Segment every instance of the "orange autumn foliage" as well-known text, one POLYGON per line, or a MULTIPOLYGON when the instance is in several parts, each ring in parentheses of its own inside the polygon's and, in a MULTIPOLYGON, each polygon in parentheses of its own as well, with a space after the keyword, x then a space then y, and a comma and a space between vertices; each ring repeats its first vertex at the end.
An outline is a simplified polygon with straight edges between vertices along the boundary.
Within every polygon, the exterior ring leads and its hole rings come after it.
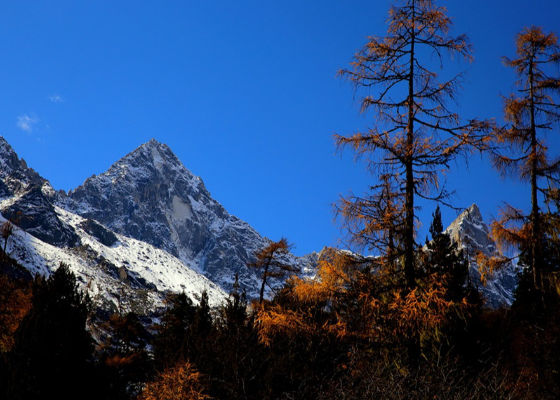
POLYGON ((338 252, 333 249, 328 249, 323 252, 320 260, 316 279, 302 279, 295 276, 289 280, 282 294, 286 304, 263 304, 258 307, 256 321, 261 342, 269 346, 276 335, 282 335, 289 337, 305 336, 309 337, 317 334, 334 333, 338 336, 345 336, 346 332, 344 321, 338 318, 333 319, 332 307, 338 300, 351 286, 358 276, 358 271, 351 261, 353 257, 348 254, 338 252))
POLYGON ((405 334, 409 331, 418 332, 429 331, 433 331, 437 332, 446 321, 449 313, 455 306, 461 307, 466 305, 466 300, 460 303, 456 303, 446 300, 446 292, 444 286, 444 282, 434 275, 429 278, 428 284, 422 288, 416 288, 404 296, 396 292, 394 299, 389 303, 388 307, 393 313, 393 318, 396 323, 392 333, 395 334, 405 334))
POLYGON ((203 392, 202 376, 191 363, 187 362, 166 370, 160 374, 154 382, 148 383, 140 395, 139 400, 205 400, 211 398, 203 392))
POLYGON ((305 303, 312 302, 323 302, 328 300, 340 293, 345 291, 359 278, 359 265, 357 256, 347 253, 338 251, 334 249, 325 249, 321 255, 316 279, 306 279, 294 278, 294 294, 298 301, 305 303))
POLYGON ((125 366, 129 366, 135 363, 136 361, 136 355, 134 354, 126 355, 116 354, 106 359, 105 364, 107 367, 115 369, 125 366))
POLYGON ((264 345, 271 346, 273 337, 278 334, 296 336, 307 335, 311 333, 313 329, 306 320, 309 318, 298 311, 287 310, 277 305, 269 307, 262 307, 258 312, 256 321, 259 328, 258 333, 259 339, 264 345))
POLYGON ((454 302, 447 299, 446 293, 445 276, 435 274, 428 277, 411 291, 403 292, 394 285, 391 274, 377 264, 378 259, 360 259, 347 253, 332 251, 321 260, 316 279, 293 278, 287 288, 283 302, 265 304, 257 310, 257 323, 260 341, 270 347, 275 337, 299 338, 306 337, 310 339, 321 335, 342 340, 358 340, 373 343, 386 344, 402 342, 417 336, 423 341, 440 340, 442 328, 457 315, 461 316, 468 305, 465 299, 459 302, 454 302))
POLYGON ((29 286, 24 284, 20 284, 10 279, 4 275, 0 275, 0 353, 9 351, 12 347, 14 343, 14 334, 23 318, 31 308, 31 304, 32 292, 29 286))

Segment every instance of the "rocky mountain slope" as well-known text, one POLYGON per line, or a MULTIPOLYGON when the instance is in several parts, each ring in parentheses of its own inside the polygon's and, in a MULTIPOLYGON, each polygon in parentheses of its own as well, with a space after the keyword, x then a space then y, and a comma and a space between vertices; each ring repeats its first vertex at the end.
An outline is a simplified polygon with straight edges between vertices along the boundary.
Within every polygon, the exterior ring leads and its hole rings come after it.
POLYGON ((487 305, 494 308, 504 305, 508 306, 512 304, 514 297, 513 292, 517 285, 517 271, 515 265, 509 264, 503 269, 497 272, 483 285, 481 282, 479 269, 474 259, 474 255, 479 251, 488 256, 496 254, 497 250, 495 242, 489 236, 489 230, 483 219, 477 204, 473 204, 459 215, 446 230, 446 233, 450 235, 451 239, 459 244, 469 259, 469 272, 472 282, 479 287, 485 298, 487 305))
POLYGON ((47 275, 62 262, 67 263, 76 275, 83 288, 87 291, 101 309, 108 311, 124 310, 146 314, 162 306, 166 293, 183 291, 196 301, 202 291, 207 290, 211 304, 220 304, 227 294, 217 285, 171 254, 146 243, 113 232, 94 220, 81 217, 59 206, 67 196, 63 193, 54 191, 48 181, 41 177, 21 160, 6 141, 0 136, 0 225, 10 218, 18 226, 8 241, 7 253, 32 273, 47 275))
MULTIPOLYGON (((200 178, 193 175, 178 159, 166 145, 151 140, 116 162, 107 172, 87 179, 84 184, 68 193, 54 190, 48 181, 26 165, 4 139, 0 136, 0 211, 5 219, 15 221, 19 229, 17 237, 24 232, 34 240, 12 240, 11 253, 21 258, 27 253, 39 255, 21 261, 33 272, 47 273, 61 261, 76 265, 87 264, 89 269, 95 269, 95 262, 108 262, 110 275, 118 278, 127 275, 136 290, 155 290, 159 292, 184 290, 192 294, 209 286, 217 295, 215 303, 231 290, 236 274, 242 287, 250 298, 258 296, 260 272, 246 267, 255 252, 270 243, 245 222, 229 214, 209 193, 200 178), (160 277, 156 279, 148 273, 152 260, 150 253, 167 253, 166 262, 174 266, 181 265, 185 272, 185 278, 176 273, 171 280, 166 276, 168 272, 159 271, 160 277), (145 257, 138 257, 126 251, 122 244, 133 239, 142 244, 145 257), (119 252, 126 254, 120 257, 106 255, 119 252), (193 272, 200 278, 194 285, 193 272)), ((289 262, 308 268, 313 267, 317 255, 312 254, 302 257, 289 256, 289 262)), ((95 279, 85 273, 83 281, 105 279, 101 275, 95 279)), ((270 281, 272 287, 280 285, 281 281, 270 281)))
MULTIPOLYGON (((194 176, 180 161, 167 146, 152 139, 121 159, 102 174, 88 178, 83 185, 69 192, 67 196, 59 196, 57 203, 69 211, 98 222, 115 232, 150 244, 171 254, 229 292, 236 274, 242 289, 246 290, 249 297, 257 297, 260 278, 260 272, 247 268, 246 264, 251 261, 254 253, 268 244, 269 240, 264 238, 247 223, 230 214, 210 195, 201 178, 194 176)), ((304 264, 309 261, 291 256, 291 262, 304 264)))
MULTIPOLYGON (((258 297, 260 272, 246 268, 253 254, 270 242, 245 222, 227 212, 210 194, 199 177, 194 176, 180 161, 167 146, 152 139, 118 161, 105 173, 88 178, 82 185, 68 193, 53 190, 49 182, 22 161, 6 141, 0 136, 0 224, 7 219, 15 221, 19 228, 10 242, 9 253, 33 273, 48 273, 62 261, 69 264, 83 285, 104 309, 114 310, 118 307, 139 312, 157 308, 167 291, 184 291, 194 298, 203 290, 208 290, 213 304, 221 303, 232 286, 236 274, 249 297, 258 297)), ((489 254, 496 250, 477 207, 473 205, 451 224, 447 232, 471 253, 477 249, 489 254)), ((480 285, 489 305, 511 304, 513 289, 516 285, 515 270, 513 266, 497 274, 486 286, 480 285)), ((299 266, 305 275, 312 275, 318 254, 313 253, 302 257, 289 256, 288 261, 299 266)), ((481 280, 475 263, 471 263, 471 275, 475 283, 481 280)), ((272 285, 280 285, 282 281, 274 281, 272 285)))

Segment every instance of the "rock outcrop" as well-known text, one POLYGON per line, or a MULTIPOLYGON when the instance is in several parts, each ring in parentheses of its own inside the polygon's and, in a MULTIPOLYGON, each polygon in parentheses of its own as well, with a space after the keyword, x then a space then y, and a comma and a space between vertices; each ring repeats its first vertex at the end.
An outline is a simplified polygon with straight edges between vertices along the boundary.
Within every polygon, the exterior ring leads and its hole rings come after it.
MULTIPOLYGON (((212 198, 201 179, 190 172, 167 146, 152 139, 118 161, 104 173, 88 178, 83 185, 70 192, 67 198, 61 198, 60 202, 66 209, 82 216, 99 222, 114 232, 145 242, 168 252, 194 268, 227 291, 231 290, 236 274, 242 289, 246 290, 248 297, 257 297, 260 277, 259 272, 247 268, 246 264, 251 261, 254 253, 268 244, 268 239, 264 238, 247 223, 228 213, 221 204, 212 198)), ((291 263, 303 262, 291 256, 291 263)))
POLYGON ((453 241, 458 243, 469 259, 469 274, 473 283, 478 286, 479 290, 483 293, 487 305, 493 308, 501 306, 510 306, 514 298, 514 291, 517 286, 517 271, 515 266, 511 263, 501 270, 496 272, 484 285, 481 281, 481 274, 474 258, 477 252, 481 252, 488 256, 497 255, 497 250, 496 245, 489 235, 488 227, 484 221, 477 205, 473 204, 459 215, 450 225, 446 230, 453 241))

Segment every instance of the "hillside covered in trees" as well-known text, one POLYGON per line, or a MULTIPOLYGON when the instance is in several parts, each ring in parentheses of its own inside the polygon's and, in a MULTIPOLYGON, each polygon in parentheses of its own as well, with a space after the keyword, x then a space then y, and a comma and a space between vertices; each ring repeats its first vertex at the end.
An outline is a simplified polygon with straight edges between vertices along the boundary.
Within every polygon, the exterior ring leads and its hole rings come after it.
POLYGON ((560 134, 560 48, 557 35, 534 26, 521 27, 516 39, 516 54, 504 58, 504 66, 517 72, 517 91, 503 98, 505 124, 458 113, 463 73, 450 77, 442 71, 457 59, 472 60, 473 49, 466 35, 455 34, 447 10, 434 0, 395 0, 389 11, 387 33, 384 37, 371 36, 339 76, 352 84, 369 129, 349 135, 334 135, 337 147, 352 151, 372 174, 369 192, 341 197, 334 207, 346 238, 355 251, 327 248, 320 254, 314 277, 291 276, 269 299, 264 296, 267 281, 296 271, 283 257, 291 247, 284 237, 257 250, 249 267, 260 272, 259 300, 248 301, 236 278, 225 303, 212 308, 204 291, 195 302, 183 293, 169 293, 163 310, 148 321, 141 315, 120 310, 110 315, 98 314, 67 265, 61 264, 49 277, 32 277, 5 251, 18 222, 5 221, 0 228, 0 399, 136 399, 140 400, 205 399, 560 399, 560 155, 547 145, 546 136, 560 134), (507 199, 498 219, 491 222, 490 234, 501 252, 473 252, 465 245, 459 245, 444 228, 440 207, 454 207, 444 178, 457 162, 481 153, 490 155, 495 171, 507 179, 525 182, 531 206, 529 210, 518 209, 514 199, 507 199), (490 308, 468 272, 475 261, 483 283, 508 265, 517 265, 519 283, 511 307, 490 308), (419 221, 419 203, 432 205, 432 221, 419 221), (429 226, 429 238, 419 238, 419 223, 429 226))

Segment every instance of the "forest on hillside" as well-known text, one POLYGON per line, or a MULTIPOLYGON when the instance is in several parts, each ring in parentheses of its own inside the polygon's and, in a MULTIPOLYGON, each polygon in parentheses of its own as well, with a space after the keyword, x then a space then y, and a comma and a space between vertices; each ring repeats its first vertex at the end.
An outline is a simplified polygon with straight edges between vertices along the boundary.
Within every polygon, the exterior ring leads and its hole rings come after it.
POLYGON ((105 315, 95 308, 66 265, 60 265, 50 277, 18 278, 19 267, 5 250, 15 227, 9 220, 0 227, 0 399, 136 399, 140 400, 227 399, 560 399, 560 158, 546 145, 545 134, 558 135, 560 127, 560 48, 557 35, 533 26, 519 28, 515 55, 503 58, 504 67, 515 70, 518 90, 503 98, 503 115, 487 121, 454 112, 464 80, 463 73, 443 80, 445 65, 458 59, 472 60, 473 49, 466 35, 454 35, 448 11, 433 0, 395 0, 389 11, 387 36, 371 36, 339 76, 354 86, 361 110, 369 119, 369 129, 350 135, 335 135, 336 147, 352 151, 373 175, 369 193, 344 196, 334 205, 348 242, 356 249, 378 256, 362 256, 358 253, 333 248, 322 252, 314 279, 299 278, 281 256, 291 248, 286 238, 272 243, 255 254, 250 266, 262 272, 261 298, 249 301, 236 284, 226 303, 212 310, 204 292, 196 304, 183 293, 170 294, 155 324, 148 325, 143 316, 130 313, 105 315), (526 183, 530 209, 522 211, 514 203, 505 205, 491 225, 491 235, 502 253, 467 255, 444 230, 439 206, 452 206, 443 176, 456 162, 480 153, 489 155, 495 170, 505 178, 526 183), (518 265, 519 281, 512 307, 487 308, 478 287, 470 282, 468 257, 474 257, 484 280, 512 261, 518 265), (433 203, 433 213, 427 240, 418 238, 418 201, 433 203), (263 296, 267 278, 287 276, 286 282, 269 300, 263 296))

